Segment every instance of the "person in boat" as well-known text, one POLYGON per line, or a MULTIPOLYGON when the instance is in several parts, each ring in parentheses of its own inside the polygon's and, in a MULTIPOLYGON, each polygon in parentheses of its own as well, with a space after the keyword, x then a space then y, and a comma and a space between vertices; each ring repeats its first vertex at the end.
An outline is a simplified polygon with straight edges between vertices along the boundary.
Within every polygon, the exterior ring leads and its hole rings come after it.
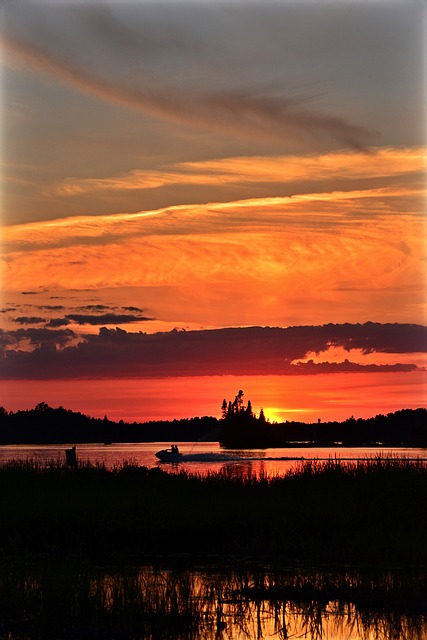
POLYGON ((174 454, 179 454, 179 450, 177 445, 172 445, 171 448, 171 452, 174 454))

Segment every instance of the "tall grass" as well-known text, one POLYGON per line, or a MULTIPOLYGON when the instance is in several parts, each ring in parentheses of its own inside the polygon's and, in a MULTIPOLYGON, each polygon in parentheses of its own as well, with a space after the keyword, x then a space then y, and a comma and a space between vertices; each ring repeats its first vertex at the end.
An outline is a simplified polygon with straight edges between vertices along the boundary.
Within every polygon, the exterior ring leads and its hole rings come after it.
POLYGON ((184 555, 198 557, 214 554, 236 559, 254 557, 277 561, 318 563, 427 566, 427 469, 424 463, 390 458, 346 463, 332 459, 328 462, 304 461, 284 477, 241 475, 228 471, 202 476, 185 473, 169 474, 158 469, 148 469, 125 464, 108 471, 103 465, 80 464, 74 469, 58 463, 39 464, 33 461, 7 463, 0 467, 0 493, 1 499, 0 558, 76 557, 89 562, 144 561, 157 555, 184 555))

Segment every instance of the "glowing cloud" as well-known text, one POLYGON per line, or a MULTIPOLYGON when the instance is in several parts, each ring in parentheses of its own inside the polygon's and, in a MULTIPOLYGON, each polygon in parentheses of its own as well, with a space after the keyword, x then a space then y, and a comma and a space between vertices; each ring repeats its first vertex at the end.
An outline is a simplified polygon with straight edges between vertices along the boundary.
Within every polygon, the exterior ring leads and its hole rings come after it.
POLYGON ((403 177, 409 174, 422 173, 425 168, 425 148, 371 148, 368 155, 353 152, 341 151, 322 155, 300 156, 250 157, 230 158, 173 164, 162 171, 156 170, 133 170, 126 175, 101 178, 68 179, 54 189, 55 194, 70 196, 98 190, 135 190, 152 189, 174 184, 228 185, 233 184, 267 182, 291 183, 297 181, 325 181, 333 179, 370 179, 397 176, 403 177))

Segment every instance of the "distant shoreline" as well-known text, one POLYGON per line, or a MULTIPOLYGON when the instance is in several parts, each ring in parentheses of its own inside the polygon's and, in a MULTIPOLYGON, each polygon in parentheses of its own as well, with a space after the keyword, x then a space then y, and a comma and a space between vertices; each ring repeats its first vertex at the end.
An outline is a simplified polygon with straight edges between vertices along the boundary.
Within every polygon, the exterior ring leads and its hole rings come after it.
POLYGON ((308 423, 293 421, 274 423, 257 419, 245 420, 221 420, 211 416, 196 417, 170 421, 152 421, 141 423, 114 422, 105 417, 101 419, 92 417, 60 407, 54 409, 43 402, 33 409, 8 413, 4 408, 0 408, 0 445, 22 445, 102 443, 185 442, 218 442, 226 449, 245 448, 252 449, 278 448, 367 447, 427 447, 427 408, 404 409, 385 415, 380 414, 372 418, 364 419, 351 417, 342 422, 324 422, 308 423))

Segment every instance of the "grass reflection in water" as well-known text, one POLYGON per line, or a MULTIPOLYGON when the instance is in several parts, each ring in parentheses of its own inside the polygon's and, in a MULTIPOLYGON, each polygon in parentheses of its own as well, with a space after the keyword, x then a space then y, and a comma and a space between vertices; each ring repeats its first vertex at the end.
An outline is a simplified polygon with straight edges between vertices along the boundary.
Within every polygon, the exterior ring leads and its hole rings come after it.
POLYGON ((148 638, 193 640, 212 639, 284 638, 380 640, 424 640, 427 636, 427 579, 422 573, 381 572, 375 575, 348 570, 342 572, 257 568, 242 570, 220 570, 212 567, 208 570, 162 569, 154 567, 110 569, 80 567, 76 565, 45 565, 41 567, 17 566, 2 569, 0 580, 0 637, 19 640, 30 638, 103 638, 107 639, 148 638))

